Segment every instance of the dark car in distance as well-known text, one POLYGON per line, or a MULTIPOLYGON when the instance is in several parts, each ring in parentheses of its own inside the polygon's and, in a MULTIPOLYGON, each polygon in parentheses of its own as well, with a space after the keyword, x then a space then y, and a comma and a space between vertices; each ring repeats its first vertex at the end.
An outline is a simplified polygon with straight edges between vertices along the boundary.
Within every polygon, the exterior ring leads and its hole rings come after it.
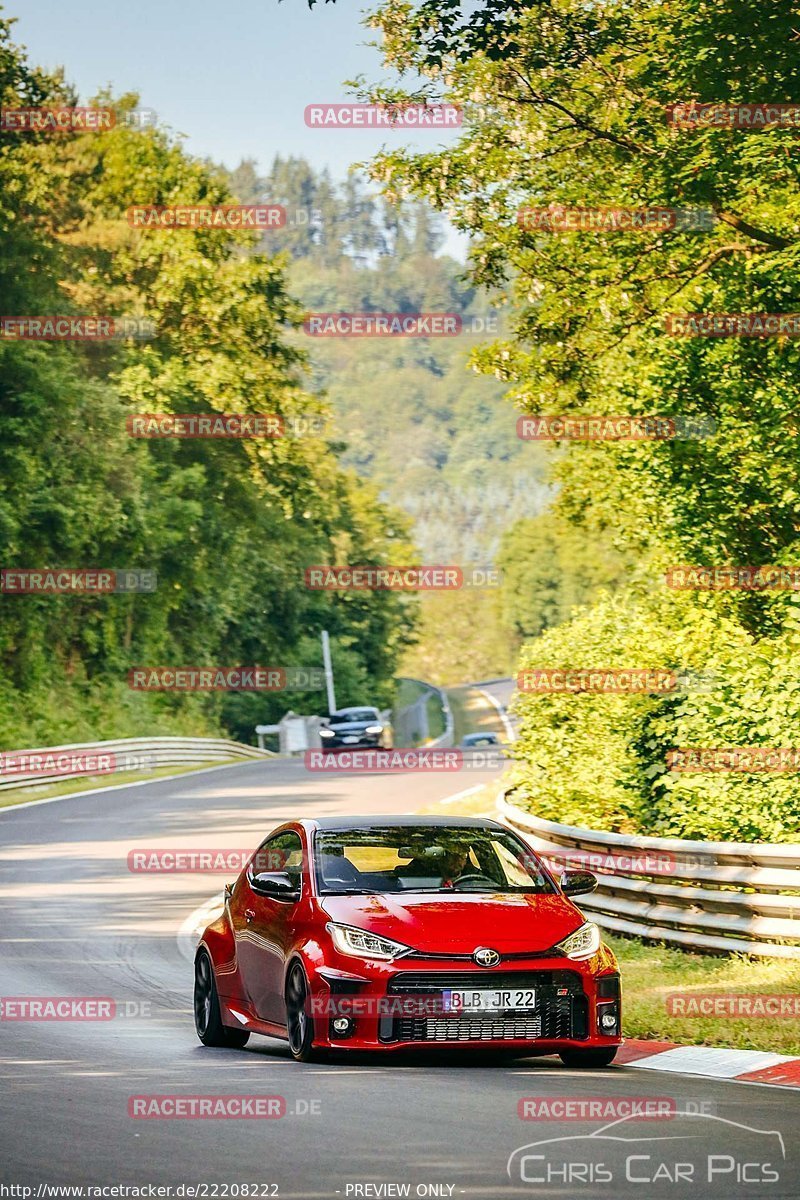
POLYGON ((334 713, 329 714, 319 732, 322 748, 327 750, 369 748, 391 748, 390 728, 382 719, 377 708, 365 706, 344 708, 334 713))
POLYGON ((486 746, 491 746, 500 747, 502 744, 500 737, 496 733, 488 731, 477 731, 465 735, 461 742, 461 747, 465 749, 479 748, 486 746))

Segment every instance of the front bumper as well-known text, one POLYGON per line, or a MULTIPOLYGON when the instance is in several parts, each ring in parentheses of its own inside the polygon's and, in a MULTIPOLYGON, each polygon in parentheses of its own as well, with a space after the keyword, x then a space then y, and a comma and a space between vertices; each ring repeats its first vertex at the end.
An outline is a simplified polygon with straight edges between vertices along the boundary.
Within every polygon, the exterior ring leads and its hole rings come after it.
POLYGON ((536 1053, 554 1053, 564 1049, 612 1047, 621 1044, 621 1003, 618 971, 611 952, 604 947, 587 962, 574 962, 561 956, 507 961, 492 969, 481 969, 464 961, 405 957, 392 963, 350 961, 349 965, 323 966, 314 975, 311 1000, 316 1044, 325 1047, 388 1051, 427 1047, 506 1047, 536 1053), (535 989, 535 1009, 454 1014, 444 1011, 442 1000, 444 990, 475 987, 494 989, 535 989))
POLYGON ((324 738, 320 738, 322 750, 352 750, 381 748, 383 744, 383 734, 377 734, 373 735, 359 734, 357 735, 347 735, 324 738), (345 742, 345 736, 356 737, 356 741, 345 742))

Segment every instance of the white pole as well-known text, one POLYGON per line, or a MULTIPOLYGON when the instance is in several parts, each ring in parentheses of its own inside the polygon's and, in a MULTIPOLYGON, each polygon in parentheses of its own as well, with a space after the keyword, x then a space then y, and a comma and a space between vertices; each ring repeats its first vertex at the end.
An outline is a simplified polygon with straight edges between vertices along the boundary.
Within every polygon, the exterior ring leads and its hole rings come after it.
POLYGON ((336 704, 334 686, 333 672, 330 651, 329 636, 327 631, 323 630, 321 634, 323 659, 327 693, 328 712, 332 713, 336 712, 336 704))

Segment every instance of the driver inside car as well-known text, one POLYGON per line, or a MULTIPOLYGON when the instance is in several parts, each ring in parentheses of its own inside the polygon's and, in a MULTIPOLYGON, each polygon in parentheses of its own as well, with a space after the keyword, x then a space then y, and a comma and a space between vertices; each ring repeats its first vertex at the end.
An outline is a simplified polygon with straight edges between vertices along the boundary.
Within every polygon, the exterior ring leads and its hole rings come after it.
POLYGON ((410 861, 395 868, 394 875, 404 880, 418 880, 426 886, 443 887, 450 888, 461 875, 470 870, 469 857, 470 847, 462 844, 448 847, 437 845, 424 847, 420 846, 407 850, 400 850, 401 854, 414 854, 410 861))
POLYGON ((468 862, 469 854, 469 847, 457 846, 448 850, 442 863, 442 887, 450 888, 464 874, 469 872, 470 866, 468 862))

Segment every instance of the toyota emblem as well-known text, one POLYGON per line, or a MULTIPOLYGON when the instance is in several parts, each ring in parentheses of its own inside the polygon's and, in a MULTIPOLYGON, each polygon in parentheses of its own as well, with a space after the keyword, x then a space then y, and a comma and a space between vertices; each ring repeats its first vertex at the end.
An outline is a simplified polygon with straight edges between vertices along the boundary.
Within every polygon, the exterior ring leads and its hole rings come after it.
POLYGON ((501 958, 500 954, 492 948, 481 947, 476 949, 472 956, 477 965, 487 968, 495 966, 500 962, 501 958))

